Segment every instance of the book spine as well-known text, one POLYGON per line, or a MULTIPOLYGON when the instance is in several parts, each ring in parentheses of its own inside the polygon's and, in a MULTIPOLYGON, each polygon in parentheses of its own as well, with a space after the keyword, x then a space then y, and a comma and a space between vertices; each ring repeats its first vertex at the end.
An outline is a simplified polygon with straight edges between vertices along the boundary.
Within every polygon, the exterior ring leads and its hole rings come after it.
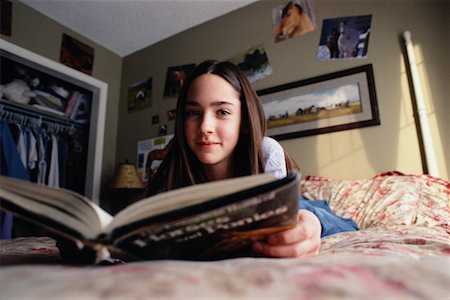
POLYGON ((71 120, 75 121, 79 123, 87 123, 89 120, 89 109, 88 97, 84 94, 79 93, 81 94, 80 95, 76 104, 71 114, 71 120))
POLYGON ((64 114, 66 118, 70 118, 75 106, 78 101, 80 93, 79 95, 79 93, 75 91, 70 97, 67 104, 66 108, 64 112, 64 114))

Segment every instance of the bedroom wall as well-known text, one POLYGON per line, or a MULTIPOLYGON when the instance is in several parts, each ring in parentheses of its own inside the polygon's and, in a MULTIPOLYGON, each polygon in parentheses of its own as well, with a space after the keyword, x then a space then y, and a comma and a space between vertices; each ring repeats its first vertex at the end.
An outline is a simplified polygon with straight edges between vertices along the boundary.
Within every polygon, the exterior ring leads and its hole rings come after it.
POLYGON ((94 63, 92 76, 107 83, 108 85, 108 95, 106 113, 106 119, 103 160, 102 169, 102 183, 103 191, 113 176, 116 166, 116 143, 118 119, 119 95, 121 75, 122 61, 121 57, 78 34, 32 9, 20 2, 12 0, 12 32, 11 36, 1 35, 1 38, 12 43, 55 61, 59 61, 62 34, 66 33, 75 38, 89 45, 95 49, 94 63))
POLYGON ((447 179, 450 171, 450 145, 449 128, 450 106, 448 102, 448 78, 449 60, 445 58, 449 52, 449 2, 437 0, 382 1, 376 0, 313 0, 318 27, 314 32, 284 42, 274 43, 272 35, 271 14, 272 8, 287 1, 260 1, 167 39, 124 58, 123 64, 121 96, 119 106, 119 118, 116 161, 129 160, 136 163, 137 141, 157 136, 159 125, 151 125, 151 117, 159 113, 161 124, 167 124, 169 133, 173 133, 174 123, 167 120, 166 111, 175 108, 176 99, 162 99, 167 67, 200 62, 207 58, 224 60, 253 46, 263 43, 273 70, 273 74, 253 84, 255 89, 267 88, 369 63, 373 64, 381 125, 282 141, 281 143, 295 159, 305 175, 320 175, 335 178, 366 178, 380 172, 396 170, 406 173, 422 173, 421 160, 405 68, 401 35, 406 29, 411 31, 419 64, 438 161, 440 176, 447 179), (315 58, 323 19, 372 14, 372 29, 367 59, 358 60, 319 61, 315 58), (127 92, 128 86, 149 76, 153 77, 153 103, 151 108, 128 114, 127 109, 127 92))
POLYGON ((284 141, 280 142, 298 162, 304 173, 339 178, 357 178, 370 177, 375 173, 390 170, 399 170, 406 173, 421 173, 420 156, 402 54, 402 44, 399 37, 404 30, 411 30, 415 44, 419 44, 418 57, 424 58, 419 70, 424 80, 425 92, 441 177, 448 179, 450 172, 450 124, 450 114, 448 78, 449 60, 444 59, 449 52, 449 2, 445 0, 414 0, 386 1, 364 0, 313 0, 319 29, 304 36, 275 44, 271 34, 271 8, 286 1, 261 1, 189 30, 126 57, 123 62, 120 57, 19 2, 13 0, 12 36, 0 36, 4 39, 58 62, 62 32, 66 33, 96 48, 93 76, 109 84, 102 178, 103 187, 111 178, 117 164, 127 159, 136 164, 136 144, 138 140, 146 139, 157 135, 157 126, 151 126, 151 116, 160 113, 161 123, 168 124, 169 132, 173 132, 173 122, 167 122, 166 111, 175 107, 175 99, 163 99, 163 89, 167 67, 189 63, 197 63, 207 58, 226 59, 233 55, 259 43, 263 43, 274 71, 272 75, 253 84, 257 90, 369 63, 374 65, 375 79, 382 126, 370 127, 284 141), (323 18, 372 14, 372 33, 367 59, 326 62, 316 60, 315 55, 323 18), (129 85, 148 76, 153 76, 153 107, 127 114, 127 89, 129 85))

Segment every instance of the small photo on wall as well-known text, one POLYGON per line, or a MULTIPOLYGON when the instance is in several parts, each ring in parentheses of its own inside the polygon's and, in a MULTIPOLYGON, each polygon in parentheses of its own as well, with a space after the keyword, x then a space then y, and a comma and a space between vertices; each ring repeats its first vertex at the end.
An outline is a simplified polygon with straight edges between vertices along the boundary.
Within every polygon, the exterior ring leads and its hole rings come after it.
POLYGON ((164 92, 164 98, 168 98, 177 97, 179 93, 184 82, 191 71, 192 71, 196 64, 188 64, 180 66, 169 67, 167 71, 164 92))
POLYGON ((341 59, 359 59, 367 57, 368 48, 371 29, 371 15, 363 15, 359 16, 343 17, 323 20, 321 36, 317 54, 317 58, 320 60, 341 59))
POLYGON ((169 144, 173 137, 173 134, 159 137, 152 138, 144 140, 138 141, 137 148, 138 152, 137 154, 138 162, 137 171, 138 175, 146 186, 149 180, 153 177, 166 154, 168 150, 169 144))
POLYGON ((168 121, 174 120, 176 116, 176 109, 171 109, 173 110, 169 110, 168 109, 167 114, 168 121))
POLYGON ((148 77, 148 78, 135 83, 129 86, 128 91, 128 113, 140 110, 146 107, 150 107, 152 103, 152 77, 148 77))
POLYGON ((11 36, 12 20, 12 2, 7 0, 2 0, 0 1, 1 15, 1 34, 8 36, 11 36))
POLYGON ((161 136, 167 135, 167 131, 168 129, 166 124, 162 124, 161 126, 160 124, 158 131, 158 135, 161 136))
POLYGON ((227 60, 237 65, 243 71, 247 78, 251 83, 264 78, 272 74, 272 68, 270 64, 265 50, 263 45, 259 45, 253 47, 234 56, 227 60))
POLYGON ((92 72, 94 60, 94 55, 95 49, 85 44, 66 34, 63 34, 60 55, 60 59, 59 59, 62 64, 66 65, 89 75, 92 75, 92 72))
POLYGON ((160 120, 159 119, 159 115, 153 115, 152 118, 152 125, 159 124, 160 120))
POLYGON ((314 31, 316 26, 315 15, 312 6, 311 0, 291 0, 272 9, 272 20, 273 34, 275 42, 283 41, 292 38, 314 31))

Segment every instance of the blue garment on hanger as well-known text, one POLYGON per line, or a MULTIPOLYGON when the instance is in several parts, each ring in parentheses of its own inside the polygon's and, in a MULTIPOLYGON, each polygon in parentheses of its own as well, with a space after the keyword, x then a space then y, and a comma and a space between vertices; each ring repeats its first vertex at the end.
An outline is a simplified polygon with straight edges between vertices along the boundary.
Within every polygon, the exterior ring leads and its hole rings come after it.
MULTIPOLYGON (((2 121, 0 124, 1 158, 0 171, 1 175, 12 177, 29 181, 29 175, 21 160, 14 140, 8 125, 7 121, 2 121)), ((10 239, 12 236, 13 219, 11 213, 0 212, 0 228, 1 230, 0 235, 0 239, 10 239)))

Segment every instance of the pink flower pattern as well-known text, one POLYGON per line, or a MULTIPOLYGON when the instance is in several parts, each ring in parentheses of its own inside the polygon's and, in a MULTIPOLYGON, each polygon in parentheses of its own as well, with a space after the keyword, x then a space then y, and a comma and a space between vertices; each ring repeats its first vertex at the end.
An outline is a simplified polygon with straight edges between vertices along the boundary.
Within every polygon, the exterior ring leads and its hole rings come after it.
POLYGON ((450 219, 449 182, 426 175, 405 175, 391 171, 366 180, 336 180, 313 176, 306 177, 302 182, 303 193, 310 199, 326 199, 337 214, 354 219, 362 230, 355 232, 344 232, 323 238, 319 256, 314 257, 290 259, 246 258, 207 262, 168 261, 145 261, 105 267, 62 265, 53 239, 44 237, 32 237, 0 241, 0 294, 2 299, 214 299, 374 299, 450 299, 450 219))

